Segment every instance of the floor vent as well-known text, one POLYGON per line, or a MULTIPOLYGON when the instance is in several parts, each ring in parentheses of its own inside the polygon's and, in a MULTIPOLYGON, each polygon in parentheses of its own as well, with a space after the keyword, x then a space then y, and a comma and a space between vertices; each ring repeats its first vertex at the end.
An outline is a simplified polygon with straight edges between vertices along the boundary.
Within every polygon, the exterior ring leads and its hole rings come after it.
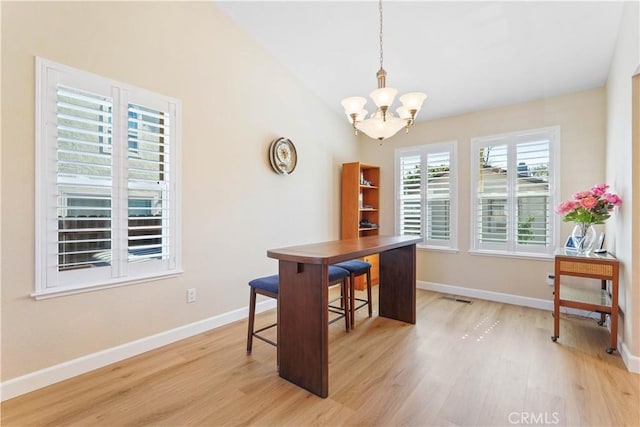
POLYGON ((442 296, 441 299, 449 300, 451 301, 463 303, 468 304, 472 304, 472 302, 473 301, 454 296, 442 296))

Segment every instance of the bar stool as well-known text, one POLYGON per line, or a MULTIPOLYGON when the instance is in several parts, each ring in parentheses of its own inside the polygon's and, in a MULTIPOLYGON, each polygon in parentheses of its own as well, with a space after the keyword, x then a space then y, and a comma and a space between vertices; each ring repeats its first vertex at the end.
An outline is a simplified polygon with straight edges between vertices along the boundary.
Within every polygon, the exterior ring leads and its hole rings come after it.
MULTIPOLYGON (((277 322, 254 331, 256 296, 258 294, 278 300, 279 278, 277 274, 251 280, 248 284, 250 288, 250 297, 248 321, 247 350, 247 354, 251 354, 253 337, 257 338, 274 346, 278 346, 276 342, 260 335, 260 333, 266 330, 277 326, 277 322)), ((349 271, 339 267, 329 266, 329 279, 328 281, 329 287, 339 284, 341 285, 341 296, 328 301, 329 311, 340 315, 329 321, 330 324, 342 318, 345 318, 345 328, 348 332, 350 328, 350 311, 347 305, 348 296, 347 279, 350 275, 349 271), (340 298, 341 302, 339 307, 331 304, 340 298)))
POLYGON ((355 319, 355 311, 365 306, 368 306, 368 316, 372 318, 371 276, 371 264, 367 262, 359 260, 352 260, 334 264, 332 265, 349 271, 350 275, 350 287, 349 291, 350 299, 350 316, 351 328, 354 329, 355 319), (366 280, 367 300, 361 299, 355 297, 355 278, 364 274, 366 274, 366 280), (354 305, 356 301, 362 303, 358 305, 354 305))

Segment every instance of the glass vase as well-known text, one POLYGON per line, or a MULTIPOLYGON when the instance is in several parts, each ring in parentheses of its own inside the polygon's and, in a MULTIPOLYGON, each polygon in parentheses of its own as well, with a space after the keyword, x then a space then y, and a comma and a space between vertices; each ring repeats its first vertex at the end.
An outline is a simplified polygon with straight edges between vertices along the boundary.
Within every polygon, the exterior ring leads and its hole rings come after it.
POLYGON ((580 254, 584 254, 589 253, 592 249, 596 241, 596 233, 595 229, 591 223, 575 223, 571 236, 575 250, 580 254))

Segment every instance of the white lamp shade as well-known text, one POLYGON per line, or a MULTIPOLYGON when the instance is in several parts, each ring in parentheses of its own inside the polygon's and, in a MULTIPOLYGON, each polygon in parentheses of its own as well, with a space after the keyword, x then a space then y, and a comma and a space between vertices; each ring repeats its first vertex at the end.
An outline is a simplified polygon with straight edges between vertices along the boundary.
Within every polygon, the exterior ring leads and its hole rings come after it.
POLYGON ((370 97, 371 97, 378 108, 385 107, 389 107, 393 103, 394 99, 398 91, 393 88, 384 87, 386 88, 381 88, 377 89, 370 93, 370 97))
POLYGON ((368 112, 366 109, 363 109, 356 113, 356 120, 359 121, 366 119, 368 112))
MULTIPOLYGON (((356 123, 365 119, 368 113, 368 111, 364 109, 361 110, 355 113, 356 117, 355 118, 356 123)), ((348 119, 350 124, 353 124, 353 119, 352 115, 347 114, 348 119)))
POLYGON ((407 110, 416 110, 416 112, 420 110, 423 103, 427 96, 426 94, 419 92, 411 92, 413 93, 408 93, 404 95, 399 98, 400 101, 407 110))
POLYGON ((397 107, 396 111, 401 119, 408 120, 406 119, 411 119, 411 114, 409 110, 404 106, 402 106, 398 108, 397 107))
POLYGON ((379 116, 356 123, 356 128, 372 138, 380 140, 386 139, 394 135, 406 125, 405 121, 397 117, 395 117, 389 114, 384 122, 379 116))
POLYGON ((356 114, 362 111, 367 101, 364 97, 349 97, 344 99, 343 99, 341 103, 345 110, 345 114, 350 117, 354 113, 356 114))

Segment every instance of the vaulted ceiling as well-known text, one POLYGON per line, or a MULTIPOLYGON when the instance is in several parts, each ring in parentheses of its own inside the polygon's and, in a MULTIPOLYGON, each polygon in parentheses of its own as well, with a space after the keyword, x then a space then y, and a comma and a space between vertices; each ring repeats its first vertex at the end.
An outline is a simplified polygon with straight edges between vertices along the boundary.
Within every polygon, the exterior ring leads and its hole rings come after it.
MULTIPOLYGON (((422 120, 448 116, 603 86, 606 82, 622 12, 622 2, 602 1, 512 1, 504 2, 482 1, 389 1, 383 3, 384 19, 383 24, 384 67, 388 73, 387 86, 398 88, 400 94, 421 90, 429 95, 419 116, 422 120)), ((355 95, 367 97, 377 84, 375 76, 380 64, 379 43, 379 14, 377 1, 226 1, 215 3, 333 109, 342 114, 341 99, 355 95)), ((373 103, 369 100, 367 107, 371 112, 373 103)))

